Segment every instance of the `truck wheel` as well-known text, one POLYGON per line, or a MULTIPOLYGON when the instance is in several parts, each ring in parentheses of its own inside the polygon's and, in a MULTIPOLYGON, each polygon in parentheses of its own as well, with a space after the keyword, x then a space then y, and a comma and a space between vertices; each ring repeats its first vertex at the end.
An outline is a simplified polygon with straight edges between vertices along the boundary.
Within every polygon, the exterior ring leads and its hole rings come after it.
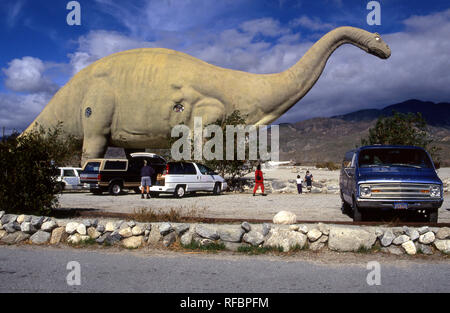
POLYGON ((431 223, 437 223, 438 221, 438 210, 433 210, 428 212, 428 221, 431 223))
POLYGON ((216 183, 213 190, 213 194, 215 195, 219 195, 221 192, 221 185, 220 183, 216 183))
POLYGON ((353 199, 352 207, 353 213, 353 221, 355 222, 359 222, 363 220, 363 214, 357 204, 355 199, 353 199))
POLYGON ((119 195, 122 191, 122 186, 120 182, 114 182, 110 184, 109 191, 110 194, 115 196, 119 195))
POLYGON ((183 186, 177 186, 175 190, 174 194, 176 198, 180 198, 184 197, 185 193, 185 187, 183 186))

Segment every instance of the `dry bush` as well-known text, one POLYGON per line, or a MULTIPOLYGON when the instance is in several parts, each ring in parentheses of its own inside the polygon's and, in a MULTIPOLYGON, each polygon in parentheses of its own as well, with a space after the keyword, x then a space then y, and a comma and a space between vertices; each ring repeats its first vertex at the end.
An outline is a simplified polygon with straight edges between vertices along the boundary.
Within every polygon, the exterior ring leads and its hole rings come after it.
POLYGON ((333 162, 325 162, 323 163, 318 163, 314 166, 317 168, 327 168, 329 170, 337 170, 341 167, 333 162))
POLYGON ((205 208, 197 208, 195 205, 187 208, 182 207, 178 208, 170 208, 169 210, 165 209, 141 208, 135 209, 132 215, 132 219, 140 222, 159 222, 163 221, 178 222, 192 222, 197 220, 201 218, 201 214, 204 212, 205 208), (184 211, 186 212, 183 216, 180 212, 184 211))

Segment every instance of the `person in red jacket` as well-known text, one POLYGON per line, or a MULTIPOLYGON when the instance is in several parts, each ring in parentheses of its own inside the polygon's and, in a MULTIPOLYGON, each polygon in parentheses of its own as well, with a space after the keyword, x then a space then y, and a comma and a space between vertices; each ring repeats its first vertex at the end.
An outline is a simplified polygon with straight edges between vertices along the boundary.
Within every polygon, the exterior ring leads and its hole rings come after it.
POLYGON ((264 192, 264 182, 263 173, 262 173, 260 164, 257 165, 257 169, 255 172, 255 186, 253 192, 253 196, 255 196, 256 192, 258 189, 258 187, 261 187, 263 197, 267 195, 264 192))

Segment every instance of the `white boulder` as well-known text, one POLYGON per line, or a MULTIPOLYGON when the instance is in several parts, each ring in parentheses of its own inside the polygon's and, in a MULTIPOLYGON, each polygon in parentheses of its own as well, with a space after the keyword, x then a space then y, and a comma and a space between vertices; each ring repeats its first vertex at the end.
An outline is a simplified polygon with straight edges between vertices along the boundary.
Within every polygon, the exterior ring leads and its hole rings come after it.
POLYGON ((293 224, 296 222, 297 218, 297 216, 293 213, 289 211, 279 211, 273 218, 273 223, 276 224, 283 224, 288 225, 293 224))

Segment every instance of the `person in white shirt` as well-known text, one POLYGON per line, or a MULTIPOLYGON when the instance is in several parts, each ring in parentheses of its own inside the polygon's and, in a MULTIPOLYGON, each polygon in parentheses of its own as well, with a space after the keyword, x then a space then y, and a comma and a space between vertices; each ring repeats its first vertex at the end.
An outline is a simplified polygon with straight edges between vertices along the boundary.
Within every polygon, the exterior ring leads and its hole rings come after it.
POLYGON ((300 175, 297 175, 296 184, 297 182, 297 189, 299 194, 302 194, 302 185, 303 181, 300 175))

